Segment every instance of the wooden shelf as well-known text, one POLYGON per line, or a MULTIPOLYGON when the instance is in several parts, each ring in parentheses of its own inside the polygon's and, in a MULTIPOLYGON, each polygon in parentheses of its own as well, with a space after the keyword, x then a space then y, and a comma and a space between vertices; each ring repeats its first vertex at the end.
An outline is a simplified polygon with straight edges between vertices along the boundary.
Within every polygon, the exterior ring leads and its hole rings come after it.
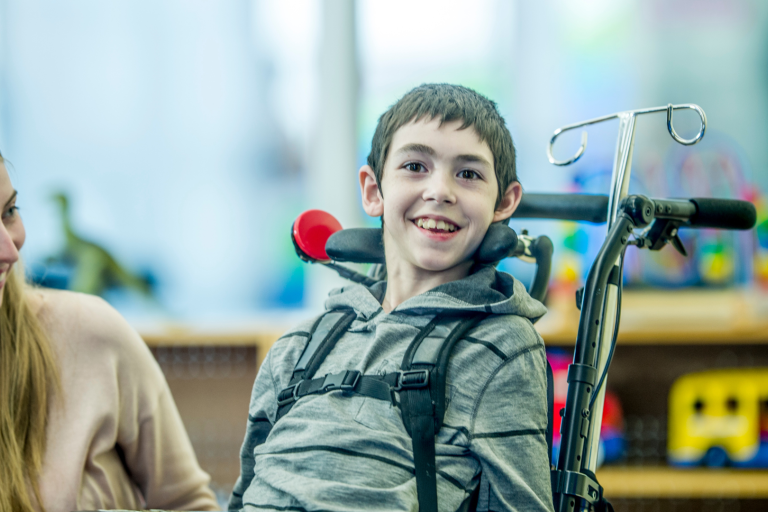
POLYGON ((266 330, 262 332, 257 330, 250 332, 237 332, 231 333, 196 331, 189 330, 175 331, 144 333, 140 334, 149 347, 172 346, 208 346, 212 345, 225 346, 252 346, 269 348, 285 331, 266 330))
POLYGON ((624 467, 607 467, 596 472, 598 480, 605 490, 605 494, 608 499, 615 498, 734 498, 752 499, 768 498, 768 470, 738 470, 688 469, 664 467, 640 467, 636 468, 624 467))
MULTIPOLYGON (((687 289, 663 291, 625 291, 623 295, 621 321, 618 342, 622 344, 648 345, 661 344, 703 344, 744 343, 768 344, 768 293, 751 290, 708 290, 687 289)), ((579 315, 573 293, 552 293, 549 303, 549 312, 535 325, 547 345, 562 346, 573 345, 577 334, 579 315)))
MULTIPOLYGON (((768 344, 768 293, 751 290, 698 290, 689 289, 664 291, 625 291, 623 295, 622 316, 618 342, 622 344, 644 345, 667 344, 768 344)), ((278 328, 274 325, 262 328, 257 325, 241 332, 202 331, 176 326, 150 332, 142 332, 142 336, 149 346, 192 346, 215 345, 254 346, 267 349, 290 325, 278 328)), ((548 346, 572 346, 575 341, 579 320, 579 312, 572 292, 552 292, 549 302, 549 312, 535 325, 548 346)))
POLYGON ((260 367, 264 358, 275 341, 283 334, 286 330, 277 331, 273 329, 254 330, 243 332, 231 332, 227 333, 206 331, 198 331, 176 327, 158 332, 143 333, 142 337, 148 346, 153 348, 184 347, 226 346, 231 347, 255 347, 256 368, 260 367))

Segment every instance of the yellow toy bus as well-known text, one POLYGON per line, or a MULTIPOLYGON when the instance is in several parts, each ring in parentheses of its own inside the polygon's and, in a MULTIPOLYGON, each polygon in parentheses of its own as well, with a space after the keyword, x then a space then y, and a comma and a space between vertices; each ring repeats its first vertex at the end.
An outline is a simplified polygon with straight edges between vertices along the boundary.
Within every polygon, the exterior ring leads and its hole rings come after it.
POLYGON ((714 370, 688 374, 677 379, 669 393, 668 456, 670 464, 681 466, 699 466, 768 467, 768 368, 739 368, 714 370))

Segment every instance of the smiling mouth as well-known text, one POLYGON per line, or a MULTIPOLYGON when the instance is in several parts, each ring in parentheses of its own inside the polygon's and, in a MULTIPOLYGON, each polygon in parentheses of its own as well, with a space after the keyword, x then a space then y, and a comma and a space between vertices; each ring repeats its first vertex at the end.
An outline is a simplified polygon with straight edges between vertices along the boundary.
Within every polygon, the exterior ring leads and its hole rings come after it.
POLYGON ((432 232, 439 233, 448 233, 457 231, 462 229, 450 222, 421 217, 413 221, 419 228, 432 232))

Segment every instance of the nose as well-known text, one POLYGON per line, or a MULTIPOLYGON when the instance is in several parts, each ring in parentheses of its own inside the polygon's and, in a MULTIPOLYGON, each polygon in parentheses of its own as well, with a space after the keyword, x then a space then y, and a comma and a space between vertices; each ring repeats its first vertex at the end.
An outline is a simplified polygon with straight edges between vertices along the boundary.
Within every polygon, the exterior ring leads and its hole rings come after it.
POLYGON ((454 188, 455 184, 450 171, 437 170, 431 173, 424 191, 423 198, 426 201, 434 201, 438 203, 447 203, 452 204, 456 202, 456 196, 454 188))
POLYGON ((6 226, 0 223, 0 265, 10 265, 19 260, 19 252, 16 244, 11 234, 6 227, 6 226))

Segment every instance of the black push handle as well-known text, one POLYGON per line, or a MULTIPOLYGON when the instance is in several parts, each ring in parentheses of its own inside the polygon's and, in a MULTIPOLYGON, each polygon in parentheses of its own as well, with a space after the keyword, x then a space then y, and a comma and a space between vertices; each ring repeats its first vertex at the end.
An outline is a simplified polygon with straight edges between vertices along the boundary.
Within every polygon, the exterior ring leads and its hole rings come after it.
MULTIPOLYGON (((693 198, 680 200, 653 200, 657 204, 670 205, 674 212, 673 217, 686 217, 678 219, 687 221, 685 227, 745 230, 753 228, 756 221, 756 211, 754 205, 748 201, 727 199, 703 198, 693 198), (695 205, 695 212, 691 211, 690 204, 695 205), (686 208, 682 203, 689 203, 686 208)), ((517 210, 513 213, 512 218, 529 218, 580 221, 599 223, 607 222, 608 196, 600 194, 559 194, 525 193, 517 210)), ((656 217, 666 217, 666 211, 656 211, 656 217)))
POLYGON ((691 198, 690 202, 696 206, 696 212, 689 220, 690 227, 701 228, 713 228, 739 230, 747 230, 753 228, 756 222, 756 210, 753 204, 747 201, 709 198, 691 198))
POLYGON ((513 213, 512 218, 528 218, 585 221, 595 223, 605 223, 607 218, 608 202, 608 196, 600 194, 560 194, 524 193, 517 210, 513 213))
MULTIPOLYGON (((668 219, 678 221, 681 228, 710 228, 736 230, 747 230, 754 227, 756 220, 756 210, 753 204, 747 201, 739 200, 708 198, 692 198, 688 199, 652 199, 650 206, 654 211, 653 216, 657 219, 668 219)), ((633 205, 642 204, 635 201, 633 205)))

